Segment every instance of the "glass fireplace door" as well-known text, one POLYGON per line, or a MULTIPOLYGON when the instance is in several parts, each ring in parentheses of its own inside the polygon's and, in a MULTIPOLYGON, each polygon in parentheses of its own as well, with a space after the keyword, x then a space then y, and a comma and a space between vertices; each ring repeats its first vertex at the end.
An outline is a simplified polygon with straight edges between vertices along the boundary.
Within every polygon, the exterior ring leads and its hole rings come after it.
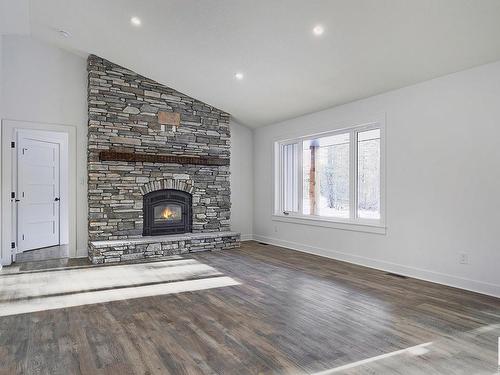
POLYGON ((166 223, 171 223, 180 222, 182 219, 182 207, 177 204, 161 204, 163 205, 158 205, 154 207, 154 222, 159 224, 166 223))

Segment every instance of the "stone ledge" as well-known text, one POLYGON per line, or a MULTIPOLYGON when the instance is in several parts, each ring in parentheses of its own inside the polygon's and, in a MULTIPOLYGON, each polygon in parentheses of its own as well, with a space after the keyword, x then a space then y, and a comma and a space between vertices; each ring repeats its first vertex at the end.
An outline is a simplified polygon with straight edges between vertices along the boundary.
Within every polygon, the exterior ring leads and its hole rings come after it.
POLYGON ((218 232, 196 233, 187 233, 176 235, 152 236, 145 236, 138 238, 118 240, 92 241, 90 242, 94 248, 104 248, 114 246, 126 246, 136 244, 148 244, 160 242, 172 242, 190 240, 216 238, 223 237, 240 236, 240 233, 236 232, 230 232, 227 231, 223 232, 218 232))
POLYGON ((94 241, 89 242, 89 258, 92 263, 96 264, 117 262, 175 255, 204 251, 214 251, 235 248, 240 246, 240 233, 236 232, 225 231, 223 232, 193 233, 189 233, 177 235, 157 236, 150 236, 132 239, 116 240, 94 241))

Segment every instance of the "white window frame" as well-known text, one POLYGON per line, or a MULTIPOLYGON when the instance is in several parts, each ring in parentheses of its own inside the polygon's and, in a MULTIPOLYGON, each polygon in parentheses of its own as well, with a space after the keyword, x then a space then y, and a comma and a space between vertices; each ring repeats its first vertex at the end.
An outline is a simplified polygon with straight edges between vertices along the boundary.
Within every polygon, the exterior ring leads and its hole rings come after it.
POLYGON ((340 229, 382 234, 386 234, 386 169, 385 165, 386 135, 384 121, 375 121, 358 125, 346 127, 339 129, 297 137, 292 139, 278 140, 274 142, 274 202, 272 220, 277 221, 340 229), (332 136, 346 133, 350 133, 349 182, 349 192, 350 218, 330 217, 303 214, 303 173, 302 158, 303 142, 312 138, 332 136), (357 166, 358 133, 374 129, 380 129, 380 219, 358 218, 358 189, 357 166), (282 145, 297 143, 299 153, 298 164, 298 212, 283 212, 282 165, 281 155, 282 145))

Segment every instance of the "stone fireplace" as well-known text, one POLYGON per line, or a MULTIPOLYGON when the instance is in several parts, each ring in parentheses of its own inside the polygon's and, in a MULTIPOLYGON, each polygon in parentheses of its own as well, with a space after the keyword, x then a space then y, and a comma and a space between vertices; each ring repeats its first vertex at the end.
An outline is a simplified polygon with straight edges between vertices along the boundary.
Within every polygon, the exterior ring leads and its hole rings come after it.
POLYGON ((111 262, 234 247, 239 245, 239 234, 230 231, 230 190, 229 177, 230 141, 229 114, 185 95, 99 57, 91 55, 88 59, 88 108, 89 112, 88 145, 89 255, 93 263, 111 262))

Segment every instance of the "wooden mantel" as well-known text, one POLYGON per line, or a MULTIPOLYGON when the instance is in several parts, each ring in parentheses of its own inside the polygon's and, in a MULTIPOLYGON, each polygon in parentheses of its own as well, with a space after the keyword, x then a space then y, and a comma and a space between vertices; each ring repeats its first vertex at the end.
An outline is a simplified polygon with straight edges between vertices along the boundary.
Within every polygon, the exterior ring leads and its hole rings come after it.
POLYGON ((110 150, 111 151, 101 151, 99 154, 100 161, 113 161, 136 162, 161 163, 178 164, 208 165, 209 166, 229 166, 229 158, 206 157, 190 156, 145 154, 130 152, 118 152, 110 150))

